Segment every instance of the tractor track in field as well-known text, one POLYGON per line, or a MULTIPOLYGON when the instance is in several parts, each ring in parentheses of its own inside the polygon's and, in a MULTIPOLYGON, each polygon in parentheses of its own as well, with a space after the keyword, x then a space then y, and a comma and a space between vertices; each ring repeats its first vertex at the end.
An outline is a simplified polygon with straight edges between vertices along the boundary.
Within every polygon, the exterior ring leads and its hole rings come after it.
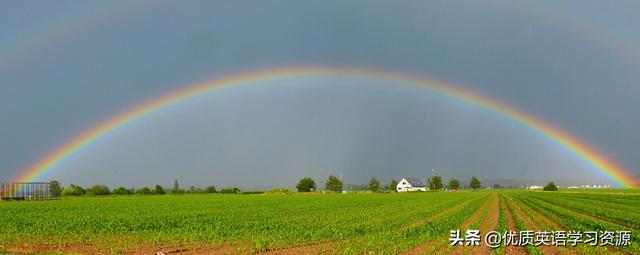
MULTIPOLYGON (((481 236, 483 236, 483 232, 485 234, 496 229, 499 221, 500 211, 500 199, 497 194, 493 194, 493 201, 488 213, 481 226, 480 229, 481 236)), ((471 254, 475 255, 480 254, 490 254, 492 249, 483 242, 481 241, 479 246, 471 247, 470 255, 471 254)), ((461 252, 456 254, 462 254, 461 252)))
POLYGON ((470 199, 459 204, 437 213, 426 217, 420 220, 413 222, 402 227, 397 231, 404 231, 411 228, 416 227, 434 219, 450 213, 453 211, 458 210, 458 209, 467 205, 476 199, 478 199, 482 198, 483 197, 477 198, 470 199))
MULTIPOLYGON (((517 202, 528 209, 525 214, 533 219, 537 219, 536 223, 541 230, 547 230, 552 231, 560 229, 561 230, 568 230, 567 228, 560 224, 554 221, 545 215, 536 211, 534 207, 530 206, 522 201, 517 202)), ((570 254, 574 255, 577 254, 581 254, 574 247, 568 246, 562 246, 556 248, 560 250, 565 254, 570 254)))
MULTIPOLYGON (((494 230, 498 223, 500 210, 499 205, 499 198, 496 194, 492 194, 492 201, 487 214, 478 230, 480 230, 481 238, 489 231, 494 230)), ((492 249, 485 245, 481 239, 480 246, 464 246, 460 245, 456 246, 454 250, 450 254, 458 255, 467 254, 490 254, 492 249)), ((461 226, 460 230, 463 231, 474 222, 469 222, 468 226, 461 226)))
MULTIPOLYGON (((442 239, 436 239, 431 241, 413 248, 400 254, 407 255, 413 255, 424 254, 428 248, 433 246, 437 244, 442 239)), ((489 203, 489 199, 483 203, 483 205, 476 210, 468 219, 459 226, 459 229, 465 229, 475 221, 482 213, 489 203)), ((444 246, 439 249, 433 254, 444 254, 449 246, 444 246)), ((463 204, 458 205, 458 206, 448 209, 444 211, 450 212, 451 210, 460 208, 463 204)), ((472 201, 469 201, 463 205, 465 205, 472 201)), ((444 235, 443 238, 447 238, 444 235)))
MULTIPOLYGON (((511 212, 512 211, 507 208, 507 201, 506 201, 508 198, 501 196, 505 204, 505 209, 506 215, 508 222, 507 230, 514 231, 514 232, 518 231, 518 229, 514 218, 511 212)), ((528 250, 525 248, 521 246, 519 246, 509 245, 505 247, 505 251, 504 254, 513 255, 511 254, 518 255, 523 255, 530 254, 528 250)))
MULTIPOLYGON (((538 231, 544 231, 544 229, 540 228, 534 220, 525 214, 519 206, 518 206, 516 201, 510 200, 512 201, 508 201, 509 207, 511 207, 512 208, 514 212, 527 228, 527 230, 538 231)), ((548 246, 539 246, 540 250, 541 249, 544 254, 561 254, 561 252, 556 248, 558 247, 548 246)))

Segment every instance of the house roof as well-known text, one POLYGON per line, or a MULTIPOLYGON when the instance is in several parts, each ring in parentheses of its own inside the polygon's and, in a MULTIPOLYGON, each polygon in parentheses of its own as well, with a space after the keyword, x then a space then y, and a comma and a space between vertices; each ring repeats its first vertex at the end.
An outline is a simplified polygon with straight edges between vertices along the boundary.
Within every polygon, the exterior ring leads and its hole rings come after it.
POLYGON ((412 187, 426 187, 426 185, 421 179, 412 177, 404 177, 405 181, 406 179, 412 187))

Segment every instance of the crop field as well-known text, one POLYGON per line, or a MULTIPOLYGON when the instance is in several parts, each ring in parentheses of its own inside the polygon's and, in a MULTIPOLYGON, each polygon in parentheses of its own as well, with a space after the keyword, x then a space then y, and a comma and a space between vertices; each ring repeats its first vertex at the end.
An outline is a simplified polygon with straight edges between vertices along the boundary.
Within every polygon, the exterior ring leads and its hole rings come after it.
POLYGON ((201 195, 123 196, 68 198, 53 201, 0 203, 0 253, 90 253, 117 254, 130 253, 141 254, 172 253, 213 254, 505 254, 640 254, 639 238, 640 220, 640 193, 634 190, 611 190, 604 191, 568 191, 550 192, 497 190, 493 191, 430 192, 405 194, 259 195, 201 195), (476 229, 484 233, 494 230, 503 233, 508 230, 557 231, 632 231, 630 246, 595 246, 584 244, 560 246, 502 246, 492 249, 485 245, 473 246, 450 246, 450 230, 476 229))

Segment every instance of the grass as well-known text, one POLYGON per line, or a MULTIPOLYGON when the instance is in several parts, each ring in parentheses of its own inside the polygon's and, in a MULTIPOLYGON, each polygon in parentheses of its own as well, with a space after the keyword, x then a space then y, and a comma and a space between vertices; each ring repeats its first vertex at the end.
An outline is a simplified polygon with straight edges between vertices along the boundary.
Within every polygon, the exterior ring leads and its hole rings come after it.
MULTIPOLYGON (((426 192, 406 194, 389 194, 267 195, 206 195, 118 196, 67 198, 55 201, 0 203, 0 255, 3 249, 13 252, 17 250, 38 251, 69 251, 59 247, 86 247, 85 253, 101 252, 117 254, 147 247, 232 247, 241 254, 282 249, 315 248, 323 244, 331 247, 331 252, 351 254, 376 253, 396 254, 425 243, 447 244, 449 230, 456 229, 491 197, 500 198, 500 215, 497 229, 503 232, 506 226, 505 212, 512 209, 503 202, 510 197, 509 205, 539 210, 542 215, 563 217, 558 221, 568 229, 584 230, 584 226, 607 228, 613 226, 630 226, 635 242, 638 231, 634 226, 639 220, 636 212, 640 211, 640 194, 635 190, 596 191, 582 190, 543 192, 498 190, 474 192, 426 192), (612 204, 611 208, 601 208, 598 215, 615 212, 614 223, 594 220, 584 223, 591 217, 579 211, 592 208, 588 198, 594 196, 593 205, 612 204), (628 214, 621 213, 620 206, 612 206, 621 202, 630 210, 628 214), (563 203, 563 212, 551 212, 559 207, 548 202, 563 203), (490 192, 500 192, 501 196, 491 196, 490 192), (439 213, 451 208, 457 208, 447 213, 439 213)), ((630 247, 622 247, 620 251, 637 252, 636 244, 630 247)), ((487 209, 472 226, 480 226, 487 209)), ((513 214, 519 228, 526 228, 520 219, 513 214)), ((590 249, 589 253, 598 254, 605 249, 590 249)), ((505 249, 499 249, 493 253, 500 254, 505 249)), ((532 248, 531 252, 538 253, 538 249, 532 248)))

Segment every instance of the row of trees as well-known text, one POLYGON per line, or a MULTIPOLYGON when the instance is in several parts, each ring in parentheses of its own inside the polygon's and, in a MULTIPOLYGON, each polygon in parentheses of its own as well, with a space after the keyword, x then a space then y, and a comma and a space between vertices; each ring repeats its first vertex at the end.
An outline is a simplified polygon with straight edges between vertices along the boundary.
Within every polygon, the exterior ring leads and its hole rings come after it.
MULTIPOLYGON (((131 195, 135 194, 142 195, 150 195, 155 194, 159 195, 168 194, 193 194, 216 193, 240 193, 240 189, 235 187, 222 189, 218 191, 215 186, 209 186, 203 189, 198 187, 192 186, 186 190, 180 188, 176 179, 173 188, 167 190, 160 185, 155 185, 154 189, 147 187, 143 187, 139 189, 119 187, 111 191, 106 185, 97 184, 89 188, 85 189, 80 186, 72 184, 68 187, 62 188, 58 181, 53 180, 50 187, 52 192, 55 196, 108 195, 131 195)), ((376 192, 383 192, 384 190, 395 191, 398 184, 397 179, 392 179, 388 186, 383 186, 379 180, 372 176, 367 187, 369 191, 376 192)), ((300 180, 296 186, 298 192, 308 192, 317 191, 317 186, 315 181, 310 177, 305 177, 300 180)), ((341 192, 344 186, 343 181, 331 174, 326 181, 324 186, 326 191, 341 192)), ((433 176, 427 180, 427 185, 430 190, 441 190, 445 188, 443 180, 441 176, 433 176)), ((473 176, 470 181, 469 187, 475 190, 481 187, 481 182, 477 177, 473 176)), ((446 188, 455 190, 460 188, 460 181, 456 179, 450 179, 446 188)), ((551 181, 543 189, 547 191, 554 191, 558 190, 557 186, 551 181)))
MULTIPOLYGON (((427 180, 427 185, 430 190, 441 190, 445 188, 445 186, 443 180, 441 176, 433 176, 427 180)), ((470 179, 469 187, 475 190, 476 189, 481 188, 481 182, 476 176, 472 176, 471 181, 470 179)), ((448 184, 446 188, 456 190, 460 188, 460 181, 456 179, 451 179, 448 184)))
MULTIPOLYGON (((315 191, 317 190, 317 186, 314 180, 310 177, 305 177, 300 180, 296 186, 298 192, 308 192, 315 191)), ((332 175, 330 175, 326 181, 325 184, 325 189, 329 191, 337 192, 341 192, 343 188, 343 181, 338 178, 332 175)))
MULTIPOLYGON (((368 190, 375 192, 381 192, 385 190, 395 191, 398 184, 397 179, 392 179, 388 187, 383 186, 379 180, 374 177, 372 177, 368 185, 368 190)), ((296 186, 298 192, 309 192, 317 190, 317 186, 314 180, 310 177, 305 177, 300 180, 296 186)), ((332 175, 328 177, 325 183, 325 191, 341 192, 343 187, 343 181, 332 175)), ((427 180, 427 185, 430 190, 441 190, 445 188, 442 177, 440 176, 433 176, 427 180)), ((473 176, 470 181, 469 187, 475 190, 481 187, 481 182, 477 177, 473 176)), ((460 181, 456 179, 451 179, 448 184, 447 188, 452 189, 460 189, 460 181)))
POLYGON ((160 185, 156 185, 152 188, 144 187, 138 189, 132 188, 119 187, 111 191, 106 185, 98 184, 86 189, 81 187, 82 186, 72 184, 68 187, 61 188, 59 182, 55 181, 51 181, 51 186, 52 192, 59 192, 58 194, 65 196, 99 195, 132 195, 136 194, 141 195, 146 195, 183 194, 193 194, 216 193, 241 193, 237 187, 225 188, 218 191, 215 186, 210 186, 203 188, 192 186, 188 189, 181 189, 178 184, 178 180, 175 180, 173 189, 166 189, 160 185))

